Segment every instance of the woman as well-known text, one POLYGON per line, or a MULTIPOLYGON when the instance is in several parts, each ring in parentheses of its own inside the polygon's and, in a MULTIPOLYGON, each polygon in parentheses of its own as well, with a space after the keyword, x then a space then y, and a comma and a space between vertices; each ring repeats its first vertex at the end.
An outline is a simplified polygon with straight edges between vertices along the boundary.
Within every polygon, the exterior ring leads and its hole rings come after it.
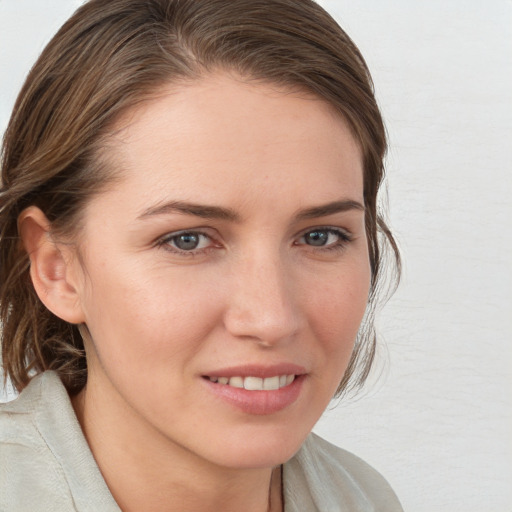
POLYGON ((1 510, 204 511, 402 510, 386 480, 362 461, 309 433, 331 399, 365 379, 373 356, 372 304, 379 281, 383 243, 396 250, 393 238, 377 211, 377 191, 382 180, 385 134, 365 63, 350 39, 320 7, 308 0, 91 0, 81 7, 52 40, 32 70, 20 94, 4 139, 1 203, 1 303, 3 366, 21 396, 3 407, 0 419, 3 484, 0 499, 1 510))

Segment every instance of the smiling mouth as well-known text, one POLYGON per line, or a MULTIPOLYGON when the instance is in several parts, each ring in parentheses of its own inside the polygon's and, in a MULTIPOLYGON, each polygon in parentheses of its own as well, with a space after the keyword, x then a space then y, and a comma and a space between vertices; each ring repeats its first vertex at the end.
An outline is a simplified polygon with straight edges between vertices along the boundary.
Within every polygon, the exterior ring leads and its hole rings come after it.
POLYGON ((226 377, 204 377, 210 381, 210 382, 250 391, 274 391, 288 386, 293 383, 296 377, 293 373, 288 375, 280 375, 264 378, 249 376, 244 377, 240 376, 226 377))

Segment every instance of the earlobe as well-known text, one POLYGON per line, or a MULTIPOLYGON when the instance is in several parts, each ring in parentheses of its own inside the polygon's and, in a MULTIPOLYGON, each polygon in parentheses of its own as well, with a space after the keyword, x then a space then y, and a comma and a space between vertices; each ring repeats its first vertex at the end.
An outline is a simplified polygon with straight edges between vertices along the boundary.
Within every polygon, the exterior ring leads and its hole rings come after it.
POLYGON ((85 321, 80 301, 78 286, 74 278, 76 274, 71 267, 78 264, 71 256, 71 248, 58 243, 51 236, 51 225, 43 212, 34 205, 24 210, 18 218, 18 231, 30 260, 30 276, 36 292, 43 304, 53 313, 60 318, 70 323, 79 324, 85 321))

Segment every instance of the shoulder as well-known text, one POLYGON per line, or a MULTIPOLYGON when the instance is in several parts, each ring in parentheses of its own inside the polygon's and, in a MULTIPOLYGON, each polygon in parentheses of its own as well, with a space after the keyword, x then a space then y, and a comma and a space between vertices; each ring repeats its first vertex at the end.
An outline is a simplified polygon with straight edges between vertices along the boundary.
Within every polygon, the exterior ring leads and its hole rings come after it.
POLYGON ((0 510, 26 512, 55 510, 64 511, 119 511, 99 471, 82 432, 67 392, 59 378, 54 372, 46 372, 35 377, 14 401, 0 405, 0 501, 0 510))
POLYGON ((39 427, 40 416, 48 399, 45 392, 50 387, 50 394, 56 394, 51 388, 62 386, 56 375, 43 374, 34 378, 15 400, 0 405, 0 458, 3 462, 0 466, 0 510, 74 510, 68 507, 72 502, 60 465, 49 448, 39 427))
POLYGON ((20 436, 24 438, 23 434, 34 433, 37 429, 37 422, 43 420, 44 415, 47 414, 50 408, 57 408, 69 400, 66 391, 59 378, 54 372, 49 371, 38 375, 32 379, 26 388, 14 400, 4 403, 0 403, 0 441, 5 442, 14 440, 20 436))
POLYGON ((6 445, 10 446, 31 447, 33 448, 39 444, 41 440, 37 427, 37 418, 41 411, 45 409, 45 402, 47 399, 46 389, 60 385, 53 381, 59 378, 50 372, 35 376, 27 387, 23 390, 17 398, 9 402, 4 403, 0 403, 0 441, 2 450, 6 449, 6 445))
POLYGON ((330 443, 314 434, 310 434, 297 454, 285 465, 284 472, 286 512, 293 512, 301 510, 319 510, 361 512, 401 512, 402 508, 393 490, 381 474, 357 456, 330 443))

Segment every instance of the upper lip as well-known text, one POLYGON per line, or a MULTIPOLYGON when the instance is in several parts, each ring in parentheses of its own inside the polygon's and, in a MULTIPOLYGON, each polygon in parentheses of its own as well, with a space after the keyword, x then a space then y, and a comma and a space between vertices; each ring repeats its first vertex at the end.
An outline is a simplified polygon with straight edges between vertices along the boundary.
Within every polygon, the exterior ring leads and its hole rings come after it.
POLYGON ((284 375, 301 375, 307 373, 305 367, 292 363, 278 363, 280 364, 266 365, 247 364, 236 366, 232 366, 210 371, 204 374, 204 376, 211 377, 236 377, 234 376, 245 377, 251 376, 265 378, 284 375))

